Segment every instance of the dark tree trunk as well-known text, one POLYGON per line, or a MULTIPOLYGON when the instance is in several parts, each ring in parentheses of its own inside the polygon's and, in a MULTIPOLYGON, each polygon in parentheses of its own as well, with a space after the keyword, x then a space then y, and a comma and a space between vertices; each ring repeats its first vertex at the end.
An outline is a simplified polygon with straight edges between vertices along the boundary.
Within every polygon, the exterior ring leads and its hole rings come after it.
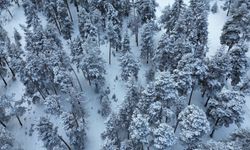
POLYGON ((76 78, 78 83, 81 90, 82 91, 83 91, 80 81, 75 71, 71 65, 70 66, 76 78))
POLYGON ((61 32, 60 25, 57 20, 56 16, 53 17, 53 18, 56 26, 60 35, 61 35, 61 32))
POLYGON ((78 121, 75 114, 75 113, 72 112, 72 114, 76 123, 78 129, 79 125, 78 121))
POLYGON ((7 7, 6 9, 7 11, 11 17, 12 19, 13 17, 13 16, 9 9, 7 7))
POLYGON ((229 4, 227 12, 227 17, 229 15, 231 4, 231 0, 230 0, 228 6, 229 4))
POLYGON ((76 8, 77 12, 79 12, 79 9, 78 4, 76 0, 74 0, 74 4, 76 8))
POLYGON ((0 72, 0 74, 1 78, 3 81, 5 85, 6 86, 7 86, 7 82, 6 81, 2 75, 0 72))
POLYGON ((55 94, 58 95, 57 91, 54 85, 52 85, 52 87, 54 91, 55 94))
POLYGON ((21 127, 23 126, 23 125, 19 116, 17 114, 16 117, 21 127))
POLYGON ((202 97, 204 97, 206 92, 206 90, 204 90, 202 94, 202 97))
POLYGON ((138 33, 139 35, 138 31, 138 27, 136 27, 137 29, 135 30, 137 30, 135 34, 136 45, 138 48, 139 44, 139 40, 138 39, 139 36, 138 33))
POLYGON ((177 120, 174 130, 174 134, 176 131, 178 127, 179 121, 179 120, 177 120))
POLYGON ((109 63, 111 66, 111 41, 108 43, 110 43, 109 48, 109 63))
POLYGON ((10 67, 8 62, 4 56, 4 60, 6 63, 13 76, 14 80, 15 78, 15 73, 11 67, 10 67))
POLYGON ((4 124, 6 123, 3 123, 0 119, 0 123, 4 128, 8 127, 4 124))
POLYGON ((212 138, 216 129, 216 127, 219 121, 219 117, 216 121, 216 122, 210 135, 208 135, 212 138))
POLYGON ((72 14, 71 13, 68 2, 66 1, 68 0, 64 0, 65 5, 66 4, 68 11, 69 17, 70 15, 71 22, 73 22, 72 14))
POLYGON ((65 144, 68 149, 68 150, 72 150, 71 149, 69 145, 62 137, 58 135, 59 139, 65 144))
POLYGON ((207 99, 205 104, 204 107, 207 107, 209 101, 211 97, 209 96, 207 99))
POLYGON ((192 87, 189 99, 188 105, 192 104, 191 103, 192 96, 193 94, 194 87, 192 87))

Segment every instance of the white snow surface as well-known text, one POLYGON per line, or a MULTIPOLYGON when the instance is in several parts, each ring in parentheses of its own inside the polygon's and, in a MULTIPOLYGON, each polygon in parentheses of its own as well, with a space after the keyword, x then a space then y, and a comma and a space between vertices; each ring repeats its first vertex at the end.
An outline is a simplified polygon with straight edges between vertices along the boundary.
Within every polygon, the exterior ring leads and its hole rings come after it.
MULTIPOLYGON (((99 105, 99 95, 95 94, 93 88, 89 86, 80 73, 79 74, 86 98, 84 105, 87 111, 87 139, 86 150, 100 150, 103 141, 100 136, 105 128, 105 119, 98 113, 99 105)), ((21 147, 25 150, 43 150, 43 142, 38 137, 36 131, 29 137, 29 130, 32 124, 36 125, 40 117, 44 115, 43 108, 32 104, 27 104, 28 110, 21 118, 24 123, 23 127, 20 127, 15 117, 8 124, 8 128, 14 136, 18 147, 21 147)), ((109 86, 111 91, 110 98, 115 93, 118 100, 118 102, 112 101, 112 109, 115 113, 118 111, 121 103, 123 102, 126 91, 126 82, 121 81, 120 77, 119 56, 112 56, 112 65, 106 65, 106 86, 109 86), (118 80, 116 80, 116 76, 118 76, 118 80)), ((219 38, 221 33, 221 30, 227 18, 223 10, 219 9, 219 12, 215 14, 210 13, 208 19, 209 24, 208 29, 209 34, 208 41, 209 50, 208 55, 209 57, 213 55, 220 46, 219 38)), ((4 12, 2 18, 7 18, 8 22, 3 26, 6 29, 11 40, 13 40, 14 28, 22 35, 22 42, 23 49, 25 44, 24 33, 19 24, 25 24, 25 18, 23 9, 15 6, 11 10, 14 16, 11 20, 4 12)), ((8 95, 15 94, 15 99, 20 100, 24 92, 25 88, 18 78, 15 82, 9 76, 8 81, 9 86, 7 88, 0 82, 0 95, 6 94, 8 95)), ((215 132, 215 139, 219 139, 224 137, 237 127, 233 125, 228 128, 222 128, 215 132)), ((242 126, 250 128, 250 97, 247 97, 245 120, 242 126)), ((173 4, 174 0, 155 0, 158 2, 159 6, 156 13, 158 19, 161 14, 161 12, 165 6, 173 4)), ((139 73, 139 84, 145 87, 145 72, 148 68, 145 64, 141 64, 141 69, 139 73)), ((65 137, 64 129, 60 125, 60 118, 48 116, 55 124, 59 126, 59 134, 65 137)), ((131 47, 135 57, 139 58, 139 47, 136 47, 134 40, 134 36, 131 35, 131 47)), ((199 92, 195 90, 193 97, 193 103, 197 105, 202 105, 201 97, 199 92)), ((106 44, 101 46, 102 55, 106 62, 108 62, 108 45, 106 44)), ((77 20, 74 20, 75 23, 74 28, 75 29, 74 36, 76 36, 79 32, 77 28, 77 20)), ((68 45, 66 41, 63 41, 67 55, 69 52, 68 45)), ((76 12, 75 8, 71 6, 73 17, 76 18, 76 12)), ((180 144, 176 143, 176 149, 181 149, 180 144)), ((160 32, 154 37, 161 37, 162 32, 160 32)), ((45 19, 41 18, 43 24, 46 23, 45 19)), ((219 6, 221 3, 219 0, 218 2, 219 6)), ((188 0, 184 2, 188 4, 188 0)), ((40 17, 44 17, 41 14, 40 17)))

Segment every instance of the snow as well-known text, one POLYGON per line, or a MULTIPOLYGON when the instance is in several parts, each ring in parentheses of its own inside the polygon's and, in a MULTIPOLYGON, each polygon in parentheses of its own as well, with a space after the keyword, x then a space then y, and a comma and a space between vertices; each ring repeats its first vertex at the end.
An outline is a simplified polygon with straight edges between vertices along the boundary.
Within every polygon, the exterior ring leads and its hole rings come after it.
MULTIPOLYGON (((99 150, 103 143, 100 135, 104 131, 106 118, 104 118, 98 113, 99 107, 99 95, 95 93, 93 88, 89 86, 83 78, 82 73, 77 73, 80 79, 82 84, 86 99, 84 105, 87 111, 87 139, 86 150, 99 150)), ((25 150, 44 150, 42 141, 38 137, 36 131, 29 137, 29 130, 32 124, 36 124, 39 119, 44 113, 40 107, 32 104, 26 104, 29 110, 21 118, 24 124, 23 127, 20 127, 15 117, 8 124, 8 128, 15 137, 17 144, 25 150)), ((120 76, 119 55, 113 56, 112 54, 112 65, 106 64, 106 86, 110 87, 111 92, 109 96, 112 103, 112 111, 116 112, 118 111, 126 93, 126 83, 120 80, 120 76), (114 93, 119 100, 114 102, 111 98, 114 93), (119 80, 115 80, 117 76, 119 80)), ((210 13, 208 19, 209 24, 208 29, 208 45, 209 49, 208 56, 210 57, 215 54, 216 50, 220 47, 220 42, 219 38, 221 33, 221 30, 227 18, 225 12, 219 9, 219 12, 215 14, 210 13)), ((8 32, 8 34, 12 42, 14 39, 14 27, 23 37, 21 41, 23 49, 25 44, 24 32, 19 25, 25 25, 25 18, 23 9, 15 6, 11 9, 14 17, 11 19, 5 16, 9 21, 3 26, 8 32)), ((1 90, 0 95, 6 93, 9 95, 13 93, 15 94, 15 99, 20 100, 24 92, 24 85, 18 80, 14 81, 13 82, 9 76, 8 81, 9 86, 5 88, 1 81, 0 86, 1 90)), ((233 125, 228 128, 221 128, 215 132, 215 139, 220 139, 224 137, 237 127, 233 125)), ((250 97, 246 97, 246 108, 245 121, 242 125, 242 127, 250 127, 250 97)), ((148 68, 149 67, 141 63, 141 69, 139 73, 139 84, 145 87, 146 83, 145 78, 145 73, 148 68)), ((174 0, 157 0, 159 5, 156 13, 158 19, 161 13, 161 12, 166 5, 173 4, 174 0)), ((132 51, 137 59, 139 60, 139 51, 140 47, 136 47, 134 36, 131 35, 131 45, 132 51)), ((204 105, 199 91, 195 91, 193 97, 193 103, 199 106, 204 105)), ((108 51, 109 45, 107 44, 101 46, 102 55, 106 62, 108 62, 108 51)), ((77 20, 74 20, 74 37, 76 37, 79 32, 77 28, 77 20)), ((59 126, 60 124, 59 118, 51 117, 51 120, 59 126)), ((77 18, 75 7, 70 6, 74 18, 77 18)), ((69 54, 68 42, 64 41, 65 51, 69 54)), ((39 15, 43 25, 46 24, 46 21, 41 13, 39 15)), ((59 128, 59 134, 66 136, 62 127, 59 128)), ((156 40, 156 44, 163 32, 161 32, 154 36, 158 38, 156 40)), ((180 150, 180 145, 177 143, 176 147, 180 150)), ((223 2, 218 1, 218 6, 223 2)), ((189 0, 185 0, 186 4, 189 0)), ((8 15, 6 12, 4 15, 8 15)))

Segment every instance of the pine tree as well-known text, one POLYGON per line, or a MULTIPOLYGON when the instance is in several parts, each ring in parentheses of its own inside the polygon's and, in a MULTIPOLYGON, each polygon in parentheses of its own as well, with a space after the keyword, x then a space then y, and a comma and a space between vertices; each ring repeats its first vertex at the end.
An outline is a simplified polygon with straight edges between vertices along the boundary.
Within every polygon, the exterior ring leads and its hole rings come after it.
POLYGON ((142 42, 141 45, 141 58, 145 60, 146 60, 147 64, 152 58, 154 53, 154 47, 153 32, 154 28, 153 30, 154 23, 153 22, 149 22, 147 23, 146 23, 143 29, 143 31, 141 37, 142 42))
POLYGON ((178 119, 177 126, 179 121, 181 131, 180 140, 182 141, 189 146, 193 145, 194 144, 199 141, 202 136, 209 132, 210 128, 210 126, 206 116, 205 112, 198 107, 194 105, 189 105, 179 114, 178 119))
POLYGON ((126 80, 125 81, 129 80, 129 78, 135 78, 136 80, 138 79, 139 65, 137 61, 136 61, 131 53, 132 52, 126 52, 126 54, 123 54, 125 55, 121 57, 121 65, 120 63, 121 69, 121 76, 122 80, 126 80))
POLYGON ((81 121, 77 120, 77 119, 74 113, 70 112, 68 113, 64 113, 63 116, 64 124, 64 128, 66 131, 66 133, 70 140, 70 144, 74 146, 72 147, 75 149, 84 149, 85 147, 86 142, 86 138, 85 123, 81 121))
POLYGON ((211 12, 215 14, 216 13, 218 12, 218 5, 216 1, 211 8, 211 12))
POLYGON ((59 23, 61 28, 61 32, 63 35, 64 39, 69 40, 67 39, 71 39, 73 31, 73 24, 70 19, 70 17, 67 12, 67 7, 64 1, 65 0, 58 0, 57 3, 57 7, 58 19, 58 23, 59 23))
POLYGON ((50 95, 46 97, 44 102, 45 106, 45 111, 50 114, 55 115, 60 115, 62 113, 60 101, 61 101, 61 97, 56 95, 50 95))
POLYGON ((228 140, 236 143, 237 146, 240 146, 241 149, 248 149, 250 148, 250 144, 249 146, 248 142, 250 139, 250 133, 248 129, 246 128, 241 128, 231 134, 228 140))
POLYGON ((97 41, 96 39, 89 39, 84 43, 83 47, 86 49, 86 57, 85 57, 83 62, 81 62, 81 66, 83 71, 86 76, 86 78, 89 82, 90 86, 92 84, 94 84, 96 92, 98 92, 102 87, 105 83, 105 79, 104 76, 106 72, 105 67, 104 68, 105 63, 101 56, 101 52, 98 46, 97 41))
POLYGON ((231 79, 231 83, 233 86, 239 83, 246 72, 246 70, 248 66, 246 53, 248 52, 248 47, 246 45, 242 44, 238 44, 234 46, 229 52, 230 63, 232 67, 230 74, 231 79))
POLYGON ((221 36, 220 39, 220 43, 223 44, 227 45, 228 47, 228 52, 233 46, 233 45, 237 44, 239 42, 240 38, 240 32, 241 32, 239 27, 237 25, 233 20, 228 20, 223 27, 222 31, 223 31, 221 36))
POLYGON ((123 39, 121 52, 123 53, 121 54, 126 54, 126 53, 131 51, 130 44, 130 37, 129 39, 128 31, 126 31, 123 39))
POLYGON ((133 140, 138 141, 141 145, 143 150, 144 145, 145 146, 149 147, 149 138, 151 131, 150 126, 149 128, 148 120, 147 116, 145 116, 141 114, 134 114, 132 118, 132 120, 129 128, 130 132, 130 135, 133 140))
POLYGON ((243 111, 243 107, 245 103, 245 100, 243 95, 237 91, 227 90, 228 89, 223 89, 217 96, 209 101, 208 106, 207 112, 208 118, 212 121, 214 126, 213 129, 213 130, 210 135, 212 137, 214 133, 214 132, 218 127, 222 127, 223 126, 227 127, 231 124, 234 123, 239 126, 241 125, 239 124, 243 121, 243 117, 242 117, 244 113, 243 111))
POLYGON ((102 116, 107 117, 111 112, 111 102, 108 95, 110 94, 110 90, 108 87, 106 90, 101 93, 100 99, 101 109, 100 111, 102 116))
POLYGON ((14 139, 10 133, 3 127, 0 126, 0 150, 9 150, 13 148, 14 144, 14 139))
POLYGON ((205 56, 207 51, 207 47, 208 31, 207 32, 208 25, 207 20, 209 8, 209 4, 207 0, 203 0, 198 2, 194 0, 191 0, 190 3, 189 7, 189 11, 186 12, 188 16, 185 17, 189 18, 188 17, 192 19, 190 20, 187 19, 187 21, 192 21, 188 23, 190 23, 193 25, 189 27, 191 31, 190 31, 189 35, 189 39, 194 46, 195 46, 195 50, 194 53, 195 57, 203 59, 205 56))
POLYGON ((138 13, 142 22, 142 24, 147 23, 149 21, 154 19, 155 18, 155 14, 156 8, 158 5, 155 0, 138 0, 137 2, 136 0, 135 6, 138 13))
POLYGON ((158 150, 162 150, 171 149, 171 148, 176 142, 176 138, 174 134, 173 128, 168 125, 165 123, 161 123, 158 128, 153 129, 154 142, 153 146, 158 150))
POLYGON ((175 26, 177 21, 178 21, 180 16, 186 8, 184 7, 186 7, 183 1, 184 0, 175 0, 175 1, 172 6, 170 9, 170 7, 166 7, 164 11, 162 16, 161 17, 161 22, 162 22, 165 29, 166 29, 166 33, 168 34, 173 30, 175 26))
POLYGON ((25 14, 26 18, 26 23, 28 28, 32 27, 36 28, 36 25, 37 27, 40 23, 40 20, 37 14, 37 9, 36 11, 35 5, 28 0, 25 0, 23 4, 25 14))
POLYGON ((68 145, 65 146, 63 143, 63 141, 62 137, 58 135, 57 127, 54 127, 53 123, 49 121, 49 120, 44 117, 41 117, 38 124, 37 125, 37 129, 39 136, 44 143, 44 147, 48 149, 66 149, 68 148, 69 150, 71 149, 67 147, 68 145))
POLYGON ((207 70, 207 74, 206 72, 205 78, 200 81, 201 89, 203 98, 206 94, 207 98, 205 105, 206 106, 207 106, 209 99, 213 97, 219 92, 220 92, 225 85, 226 84, 226 80, 230 72, 231 68, 230 63, 229 55, 225 52, 224 48, 222 48, 218 50, 214 56, 206 62, 207 70))

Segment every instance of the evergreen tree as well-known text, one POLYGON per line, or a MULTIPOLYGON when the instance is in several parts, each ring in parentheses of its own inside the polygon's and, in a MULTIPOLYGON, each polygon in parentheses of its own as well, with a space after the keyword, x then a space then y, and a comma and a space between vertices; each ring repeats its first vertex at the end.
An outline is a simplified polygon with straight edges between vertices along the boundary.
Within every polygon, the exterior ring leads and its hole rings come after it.
POLYGON ((59 25, 60 23, 61 32, 63 35, 64 39, 69 40, 67 39, 71 39, 73 31, 73 24, 70 19, 70 15, 69 17, 67 10, 67 7, 64 1, 65 0, 59 0, 57 1, 57 5, 58 21, 59 25))
MULTIPOLYGON (((44 147, 48 149, 67 149, 67 147, 63 143, 64 140, 63 140, 61 136, 58 135, 57 127, 54 127, 53 123, 49 121, 49 120, 44 117, 41 117, 38 124, 37 125, 37 129, 39 136, 44 143, 44 147)), ((69 148, 68 148, 69 150, 71 149, 69 148)))
POLYGON ((198 107, 194 105, 189 105, 179 114, 178 119, 177 126, 179 121, 181 131, 180 140, 187 144, 189 148, 191 146, 200 140, 200 138, 209 132, 210 128, 209 123, 206 116, 205 112, 198 107))
POLYGON ((62 113, 60 101, 61 101, 61 97, 56 95, 50 95, 46 97, 44 103, 46 108, 45 109, 46 112, 53 115, 60 115, 62 113))
POLYGON ((239 83, 246 72, 248 65, 246 53, 248 52, 248 47, 246 45, 242 44, 238 44, 234 46, 229 52, 230 63, 232 67, 230 74, 231 79, 231 83, 233 86, 239 83))
POLYGON ((228 20, 223 27, 222 31, 223 31, 221 36, 220 39, 220 43, 223 44, 227 45, 228 47, 228 52, 233 46, 233 45, 238 43, 240 39, 240 32, 241 32, 239 27, 237 25, 233 20, 228 20))
POLYGON ((124 36, 122 44, 122 48, 121 52, 124 54, 126 54, 126 53, 131 51, 130 44, 130 39, 128 33, 128 31, 126 31, 124 36))
POLYGON ((73 147, 73 149, 84 149, 85 147, 86 142, 86 138, 85 123, 81 121, 77 120, 77 119, 74 113, 70 112, 71 113, 65 113, 63 114, 64 126, 65 124, 64 128, 66 131, 66 133, 70 140, 70 143, 73 147))
POLYGON ((135 6, 138 13, 142 22, 142 24, 147 23, 149 21, 154 19, 155 18, 155 14, 156 8, 158 5, 155 0, 138 0, 137 2, 136 0, 135 6))
POLYGON ((207 112, 208 118, 212 121, 214 126, 213 129, 212 133, 209 135, 212 137, 214 133, 215 130, 219 127, 223 126, 227 127, 231 124, 234 123, 239 126, 241 125, 239 124, 243 121, 243 117, 242 117, 244 113, 243 111, 243 107, 245 103, 245 100, 243 95, 237 91, 227 90, 228 89, 223 89, 217 96, 209 101, 208 106, 207 112))
POLYGON ((0 150, 8 150, 13 149, 14 143, 14 138, 12 136, 5 128, 0 126, 0 150))
POLYGON ((153 146, 158 150, 164 150, 171 149, 171 148, 176 142, 176 138, 174 134, 173 128, 169 126, 165 123, 160 124, 158 128, 153 129, 154 141, 154 142, 153 146))
POLYGON ((110 94, 110 90, 108 87, 106 90, 101 93, 100 99, 101 109, 100 111, 102 116, 107 117, 111 112, 111 102, 108 95, 110 94))
POLYGON ((131 53, 132 52, 126 52, 126 55, 125 53, 123 57, 122 55, 121 61, 121 65, 120 63, 121 69, 121 76, 122 80, 126 80, 125 81, 129 80, 130 77, 137 79, 136 80, 138 79, 139 65, 137 61, 136 61, 131 53))
POLYGON ((104 76, 106 72, 105 67, 104 68, 105 63, 101 56, 101 52, 98 46, 97 41, 96 39, 88 39, 84 44, 83 46, 86 50, 86 57, 85 57, 83 62, 81 62, 81 66, 83 71, 86 76, 86 78, 89 82, 90 86, 93 83, 95 87, 95 90, 98 92, 105 83, 105 79, 104 76))
POLYGON ((141 46, 141 58, 145 60, 146 60, 147 63, 152 59, 154 51, 154 47, 153 32, 153 22, 150 22, 146 23, 143 29, 143 31, 141 37, 142 41, 141 46))
POLYGON ((133 140, 137 141, 141 144, 142 148, 141 146, 142 150, 144 146, 150 147, 149 146, 149 138, 151 131, 150 126, 149 128, 148 120, 147 116, 143 116, 143 115, 139 113, 140 114, 135 114, 132 116, 132 120, 129 128, 130 132, 130 135, 133 140))
POLYGON ((26 16, 26 23, 28 28, 32 27, 35 28, 40 24, 40 20, 37 14, 37 9, 36 11, 35 5, 28 0, 25 0, 23 4, 25 16, 26 16))
POLYGON ((237 148, 245 149, 249 149, 250 147, 249 143, 248 142, 250 139, 250 133, 248 129, 246 128, 245 130, 244 128, 242 129, 243 128, 239 129, 231 134, 228 140, 237 143, 234 145, 241 146, 237 148))
POLYGON ((174 28, 176 24, 179 19, 180 15, 183 13, 186 8, 184 7, 186 7, 183 1, 184 0, 175 0, 175 1, 172 6, 170 9, 170 7, 166 7, 164 11, 162 16, 160 17, 162 18, 161 21, 163 23, 165 30, 166 28, 166 33, 169 34, 174 28))
POLYGON ((188 22, 192 24, 189 28, 190 28, 189 39, 191 42, 195 47, 194 55, 198 58, 202 58, 202 60, 205 56, 207 51, 207 47, 208 31, 207 32, 208 25, 207 21, 209 6, 209 4, 207 0, 203 0, 198 2, 194 0, 190 0, 189 11, 186 12, 187 18, 191 18, 191 20, 186 19, 192 22, 188 22))
POLYGON ((211 8, 211 12, 215 14, 216 13, 218 12, 218 5, 216 1, 211 8))
POLYGON ((10 7, 12 5, 10 0, 1 0, 0 3, 0 11, 1 9, 0 15, 2 11, 5 10, 9 13, 9 14, 13 19, 13 16, 8 7, 10 7))

